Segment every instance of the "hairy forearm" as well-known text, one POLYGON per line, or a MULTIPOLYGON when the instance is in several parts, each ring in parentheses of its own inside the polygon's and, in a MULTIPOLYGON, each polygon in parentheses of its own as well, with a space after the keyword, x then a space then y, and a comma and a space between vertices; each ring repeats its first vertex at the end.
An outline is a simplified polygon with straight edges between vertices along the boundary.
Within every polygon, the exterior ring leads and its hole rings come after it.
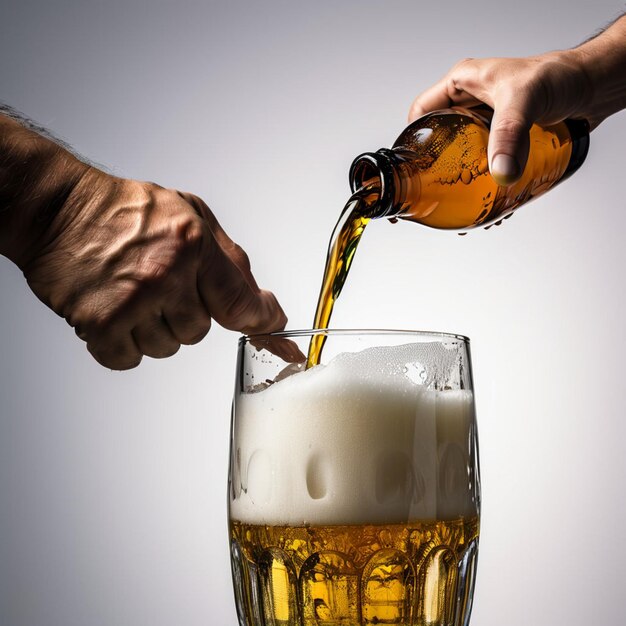
POLYGON ((593 128, 609 116, 621 110, 626 108, 626 15, 623 15, 601 33, 577 47, 572 52, 578 60, 589 80, 591 87, 591 96, 589 106, 590 113, 588 118, 593 128))
POLYGON ((62 146, 43 135, 37 127, 16 119, 7 112, 0 112, 0 253, 12 260, 23 269, 34 253, 41 246, 50 225, 80 179, 90 169, 62 146))

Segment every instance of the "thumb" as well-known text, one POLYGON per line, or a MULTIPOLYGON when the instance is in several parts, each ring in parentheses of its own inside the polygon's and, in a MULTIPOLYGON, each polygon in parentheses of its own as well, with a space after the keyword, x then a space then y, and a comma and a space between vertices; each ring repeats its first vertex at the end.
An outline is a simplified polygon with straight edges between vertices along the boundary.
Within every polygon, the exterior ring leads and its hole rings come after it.
POLYGON ((488 147, 488 156, 490 173, 498 185, 508 186, 518 181, 522 175, 528 159, 530 142, 529 137, 529 132, 533 122, 525 108, 518 102, 501 103, 495 103, 495 111, 492 119, 488 147))

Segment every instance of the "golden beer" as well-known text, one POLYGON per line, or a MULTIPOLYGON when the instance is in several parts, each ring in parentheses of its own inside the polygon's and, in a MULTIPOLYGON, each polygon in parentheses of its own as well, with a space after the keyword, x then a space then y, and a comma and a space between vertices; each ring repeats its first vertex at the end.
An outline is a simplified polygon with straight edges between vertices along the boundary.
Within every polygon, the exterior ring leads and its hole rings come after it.
POLYGON ((257 626, 295 626, 385 624, 428 626, 462 624, 461 618, 469 614, 475 576, 478 533, 478 517, 447 521, 417 522, 401 524, 325 526, 260 526, 232 522, 230 526, 236 584, 236 601, 241 623, 257 626))
MULTIPOLYGON (((278 364, 278 358, 243 341, 240 347, 239 372, 233 414, 229 483, 229 532, 236 605, 240 626, 360 626, 368 624, 467 626, 474 587, 479 530, 479 488, 475 417, 467 339, 442 334, 325 331, 328 335, 323 364, 308 368, 278 364)), ((286 334, 304 347, 318 330, 286 334)))
MULTIPOLYGON (((487 109, 466 109, 458 107, 430 113, 415 121, 402 132, 391 149, 383 149, 358 156, 352 163, 349 176, 353 193, 345 206, 331 235, 322 283, 312 328, 328 328, 335 301, 339 297, 361 238, 371 219, 387 218, 394 222, 400 220, 412 221, 432 228, 464 231, 481 226, 488 228, 510 217, 519 206, 541 195, 575 172, 585 160, 589 145, 589 126, 584 120, 568 120, 546 127, 533 125, 529 132, 530 146, 528 161, 519 181, 507 187, 497 185, 488 170, 487 149, 492 111, 487 109)), ((322 333, 312 337, 308 352, 308 366, 317 365, 326 339, 322 333)))

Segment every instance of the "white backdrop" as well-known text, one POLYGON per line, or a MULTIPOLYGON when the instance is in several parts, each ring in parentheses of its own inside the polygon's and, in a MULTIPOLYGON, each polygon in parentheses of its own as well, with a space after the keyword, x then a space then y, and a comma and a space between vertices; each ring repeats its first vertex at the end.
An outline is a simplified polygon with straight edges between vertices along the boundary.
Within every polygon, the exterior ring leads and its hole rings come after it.
MULTIPOLYGON (((624 5, 614 0, 538 2, 313 2, 6 2, 0 20, 0 96, 115 173, 192 191, 205 198, 229 233, 249 252, 259 283, 277 292, 294 328, 310 326, 328 238, 348 193, 347 170, 356 153, 390 145, 404 126, 411 99, 463 56, 525 55, 577 44, 618 14, 624 5)), ((518 213, 501 227, 460 237, 407 224, 373 223, 367 230, 334 318, 334 327, 391 327, 458 332, 471 336, 479 420, 484 507, 473 625, 494 626, 620 624, 626 619, 621 593, 626 547, 623 530, 625 473, 622 364, 626 342, 623 319, 626 215, 622 190, 626 117, 620 113, 594 132, 588 161, 571 180, 518 213)), ((96 365, 69 327, 37 301, 14 266, 0 258, 0 625, 5 626, 236 625, 227 548, 226 489, 229 420, 237 335, 215 328, 204 342, 162 362, 148 359, 135 371, 115 374, 96 365)))

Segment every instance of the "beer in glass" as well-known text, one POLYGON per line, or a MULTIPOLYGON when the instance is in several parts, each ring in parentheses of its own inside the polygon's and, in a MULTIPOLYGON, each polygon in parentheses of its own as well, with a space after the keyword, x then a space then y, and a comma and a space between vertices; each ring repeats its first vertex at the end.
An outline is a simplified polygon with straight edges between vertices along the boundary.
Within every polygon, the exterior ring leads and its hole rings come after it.
POLYGON ((469 621, 477 558, 480 498, 476 426, 468 339, 461 336, 422 332, 314 330, 240 339, 233 411, 229 479, 229 527, 232 568, 238 617, 240 626, 350 626, 380 624, 435 626, 465 626, 469 621), (284 338, 297 342, 304 353, 311 338, 322 332, 327 337, 321 363, 313 367, 288 364, 263 347, 284 338))

